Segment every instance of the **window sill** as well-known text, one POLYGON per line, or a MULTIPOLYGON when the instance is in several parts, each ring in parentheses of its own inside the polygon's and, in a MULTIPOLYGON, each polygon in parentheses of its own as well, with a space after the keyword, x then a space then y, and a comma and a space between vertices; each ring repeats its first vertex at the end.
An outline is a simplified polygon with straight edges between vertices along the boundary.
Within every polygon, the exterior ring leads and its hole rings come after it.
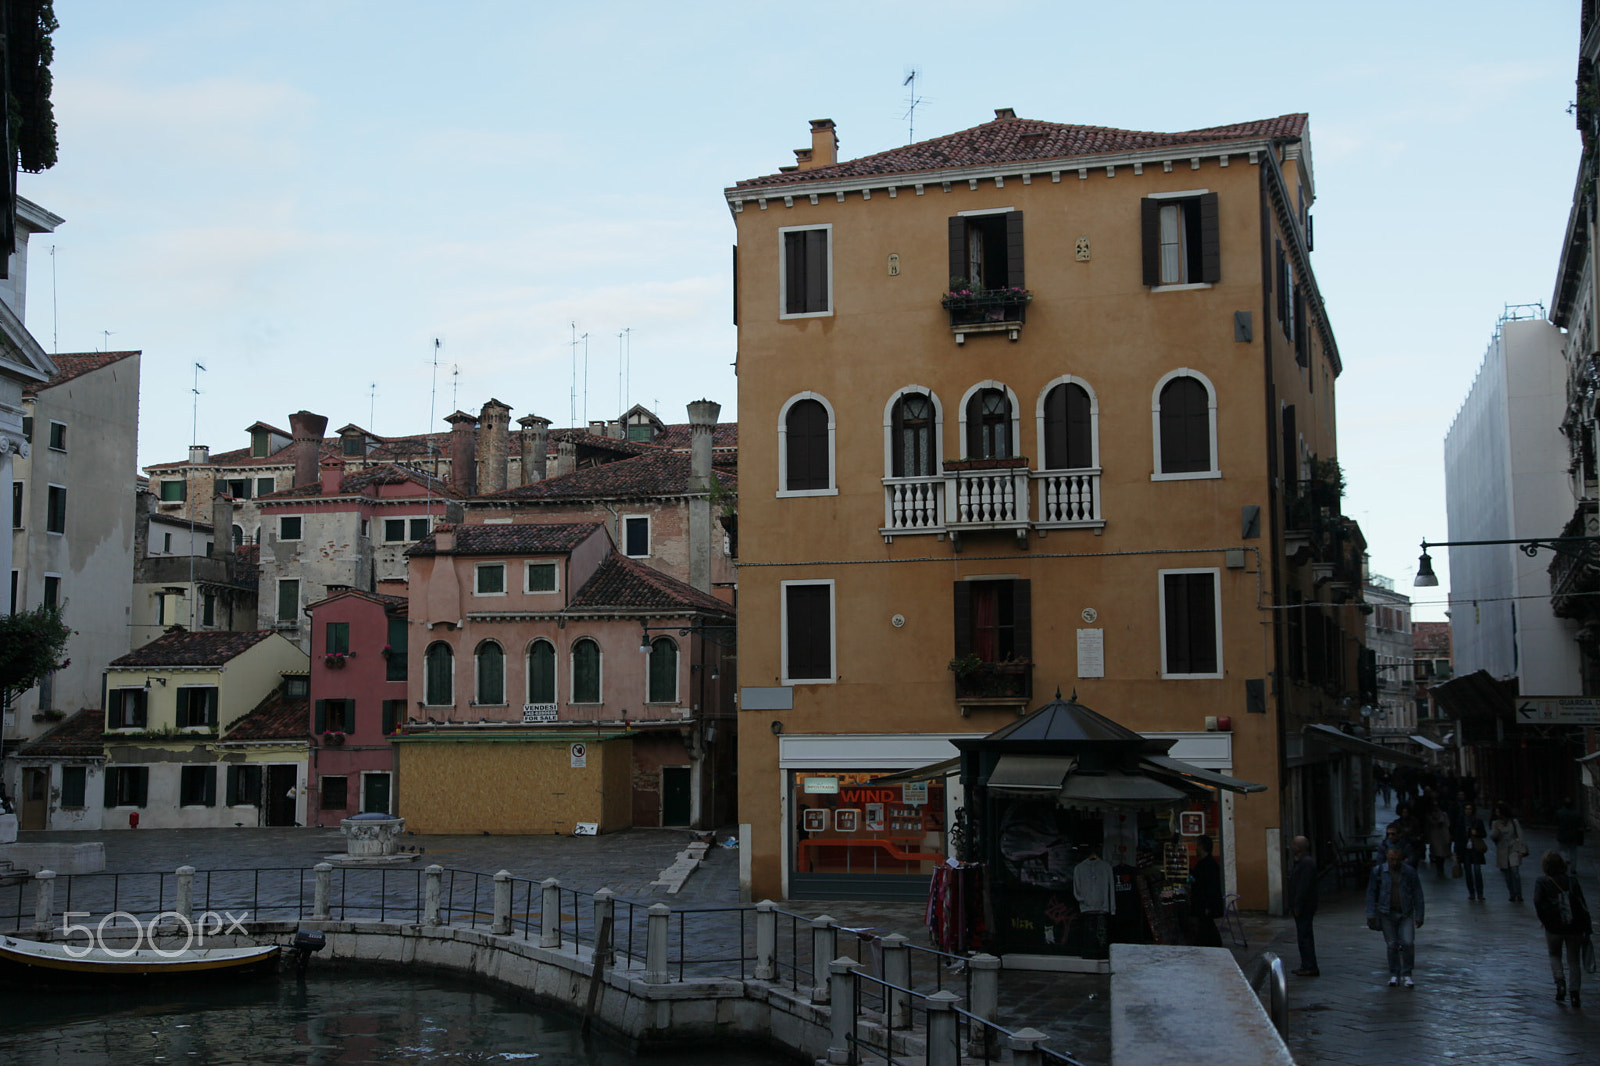
POLYGON ((833 488, 813 490, 779 490, 775 493, 777 498, 815 497, 832 496, 838 496, 838 488, 833 488))
POLYGON ((1153 473, 1150 477, 1151 481, 1171 481, 1217 479, 1222 477, 1220 470, 1203 471, 1176 473, 1153 473))
POLYGON ((1162 672, 1160 676, 1162 680, 1194 680, 1223 679, 1226 675, 1220 672, 1216 673, 1207 673, 1181 674, 1162 672))
POLYGON ((1214 288, 1214 283, 1174 283, 1151 286, 1150 292, 1185 291, 1207 289, 1214 288))
POLYGON ((811 685, 831 685, 837 683, 837 678, 794 678, 784 677, 780 679, 780 685, 789 687, 811 685))
POLYGON ((1019 340, 1022 323, 1017 320, 1007 322, 981 323, 950 327, 958 346, 964 345, 967 334, 992 333, 1004 332, 1008 334, 1008 339, 1014 342, 1019 340))
POLYGON ((508 594, 505 592, 483 592, 475 591, 473 594, 474 598, 491 598, 504 597, 508 594))
POLYGON ((778 317, 780 321, 803 319, 810 319, 826 317, 832 317, 834 313, 832 309, 824 311, 800 313, 788 313, 780 312, 778 317))

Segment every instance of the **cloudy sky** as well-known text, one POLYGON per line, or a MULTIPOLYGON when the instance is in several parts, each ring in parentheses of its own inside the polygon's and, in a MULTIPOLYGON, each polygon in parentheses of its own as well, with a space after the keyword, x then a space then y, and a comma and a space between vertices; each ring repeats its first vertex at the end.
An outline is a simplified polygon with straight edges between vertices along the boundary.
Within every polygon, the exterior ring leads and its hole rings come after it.
MULTIPOLYGON (((720 189, 792 161, 813 117, 835 118, 846 159, 906 142, 907 71, 916 69, 918 139, 976 126, 1000 107, 1050 121, 1172 131, 1309 111, 1317 182, 1315 266, 1346 365, 1339 387, 1340 455, 1351 488, 1347 506, 1370 540, 1373 567, 1409 591, 1421 538, 1445 538, 1441 443, 1505 305, 1549 301, 1580 148, 1571 116, 1579 1, 1347 3, 1333 5, 860 0, 777 7, 708 3, 295 2, 57 0, 55 99, 61 144, 58 167, 20 180, 22 193, 68 220, 31 250, 28 324, 48 350, 143 350, 140 464, 182 458, 192 436, 218 450, 245 445, 244 427, 305 407, 389 435, 420 432, 458 406, 473 412, 490 396, 563 424, 642 402, 681 422, 686 402, 707 395, 736 416, 729 268, 733 229, 720 189), (194 363, 205 365, 193 422, 194 363)), ((1419 617, 1440 617, 1440 590, 1419 590, 1419 617)))

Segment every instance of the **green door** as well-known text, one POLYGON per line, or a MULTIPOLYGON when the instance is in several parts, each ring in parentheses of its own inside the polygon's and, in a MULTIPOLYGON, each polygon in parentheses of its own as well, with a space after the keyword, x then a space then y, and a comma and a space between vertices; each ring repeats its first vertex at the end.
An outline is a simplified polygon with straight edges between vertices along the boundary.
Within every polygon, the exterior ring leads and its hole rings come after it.
POLYGON ((390 813, 390 789, 391 775, 387 773, 365 773, 363 779, 362 812, 390 813))
POLYGON ((691 771, 689 767, 662 767, 662 826, 689 826, 691 813, 690 790, 691 771))

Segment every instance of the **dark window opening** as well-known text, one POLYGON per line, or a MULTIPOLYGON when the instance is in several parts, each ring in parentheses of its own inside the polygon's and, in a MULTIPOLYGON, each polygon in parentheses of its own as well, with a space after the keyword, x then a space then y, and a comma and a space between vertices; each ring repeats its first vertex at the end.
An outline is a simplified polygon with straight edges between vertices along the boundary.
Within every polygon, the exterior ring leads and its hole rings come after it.
POLYGON ((555 651, 553 645, 545 641, 537 641, 530 648, 528 654, 528 681, 527 702, 533 704, 552 704, 556 702, 555 651))
POLYGON ((1213 469, 1211 452, 1209 394, 1204 384, 1195 378, 1179 377, 1169 382, 1160 393, 1159 429, 1160 433, 1160 472, 1165 474, 1208 471, 1213 469))
POLYGON ((148 800, 148 784, 149 768, 144 766, 131 767, 110 767, 105 772, 104 806, 109 807, 146 807, 148 800))
POLYGON ((624 532, 625 554, 630 557, 645 557, 650 554, 649 533, 649 519, 645 517, 629 517, 624 520, 624 532))
POLYGON ((302 519, 298 516, 284 516, 279 518, 279 539, 285 541, 299 541, 302 536, 302 519))
POLYGON ((79 766, 64 766, 62 770, 62 776, 60 806, 64 808, 81 808, 86 806, 87 767, 79 766))
POLYGON ((1068 469, 1093 467, 1092 426, 1089 395, 1086 390, 1077 384, 1063 383, 1052 388, 1046 397, 1044 414, 1045 434, 1045 469, 1068 469))
POLYGON ((67 450, 66 437, 67 426, 59 422, 51 422, 49 432, 49 448, 58 451, 63 451, 67 450))
POLYGON ((973 216, 957 216, 949 218, 949 270, 951 287, 977 291, 1025 287, 1023 264, 1023 214, 1019 211, 1008 211, 994 214, 973 216))
POLYGON ((572 654, 572 703, 599 703, 601 699, 601 654, 599 644, 593 640, 585 638, 575 643, 572 654))
POLYGON ((1216 612, 1216 575, 1209 573, 1164 574, 1164 634, 1166 654, 1165 672, 1170 675, 1183 674, 1215 674, 1218 670, 1216 612))
POLYGON ((147 692, 141 688, 122 688, 109 690, 108 695, 107 724, 109 728, 144 728, 147 723, 147 692))
POLYGON ((260 765, 232 765, 227 768, 226 795, 227 806, 250 806, 259 805, 262 791, 262 769, 260 765))
POLYGON ((348 779, 343 776, 325 776, 320 779, 321 783, 321 808, 325 810, 348 810, 348 779))
POLYGON ((669 703, 677 700, 678 648, 669 638, 661 637, 652 641, 648 667, 648 703, 669 703))
POLYGON ((934 475, 934 410, 930 398, 924 394, 914 393, 902 396, 893 406, 891 431, 892 477, 925 477, 934 475))
POLYGON ((176 694, 176 724, 178 728, 205 727, 215 728, 217 724, 218 704, 218 689, 214 686, 178 688, 176 694))
POLYGON ((824 490, 830 487, 828 433, 828 413, 822 403, 813 399, 802 399, 791 405, 786 415, 785 438, 785 490, 790 491, 805 491, 824 490))
POLYGON ((1012 411, 1009 397, 1001 389, 988 388, 977 391, 969 399, 967 405, 967 459, 1004 459, 1013 457, 1012 426, 1012 411))
POLYGON ((828 231, 823 228, 788 232, 784 233, 785 315, 821 313, 829 312, 828 251, 828 231))
POLYGON ((796 680, 832 680, 834 675, 832 659, 832 633, 831 586, 822 584, 806 584, 785 586, 787 643, 787 677, 796 680))
POLYGON ((1140 200, 1144 283, 1149 286, 1216 282, 1220 280, 1220 247, 1217 193, 1207 193, 1192 198, 1140 200))
POLYGON ((67 491, 63 486, 48 486, 47 495, 47 505, 46 528, 48 532, 61 534, 65 532, 67 497, 67 491))
POLYGON ((216 798, 216 766, 183 766, 180 773, 180 806, 215 806, 216 798))
POLYGON ((997 580, 956 582, 954 586, 955 654, 958 659, 973 656, 984 663, 1021 662, 1031 661, 1031 582, 1024 580, 997 580))
POLYGON ((237 500, 246 500, 252 498, 252 480, 247 479, 231 479, 226 482, 226 491, 228 495, 237 500))

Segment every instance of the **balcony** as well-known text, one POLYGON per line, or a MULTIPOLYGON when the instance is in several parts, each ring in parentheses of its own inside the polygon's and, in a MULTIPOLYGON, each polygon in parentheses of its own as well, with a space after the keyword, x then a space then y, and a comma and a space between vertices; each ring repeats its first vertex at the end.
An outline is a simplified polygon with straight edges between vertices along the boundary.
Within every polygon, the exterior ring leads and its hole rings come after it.
POLYGON ((1029 524, 1029 474, 1027 457, 947 461, 943 465, 949 485, 946 491, 946 527, 952 531, 972 530, 976 531, 1011 530, 1025 537, 1029 524))
POLYGON ((955 689, 956 701, 965 715, 970 707, 1001 707, 1024 706, 1032 699, 1032 661, 983 662, 970 656, 952 661, 951 668, 955 675, 955 689))
POLYGON ((886 504, 884 535, 939 532, 944 531, 945 521, 943 505, 945 477, 936 475, 924 477, 885 478, 886 504))
MULTIPOLYGON (((1551 604, 1553 612, 1559 617, 1587 622, 1595 617, 1595 607, 1592 601, 1593 594, 1600 590, 1600 572, 1587 558, 1565 552, 1555 552, 1548 568, 1551 585, 1551 604)), ((1600 537, 1600 506, 1593 501, 1580 501, 1561 533, 1561 537, 1600 537)))
POLYGON ((1042 528, 1104 527, 1100 509, 1100 489, 1101 471, 1095 467, 1084 469, 1035 471, 1030 474, 1037 488, 1038 498, 1036 525, 1042 528))
POLYGON ((1026 307, 1033 297, 1026 289, 1009 287, 998 289, 968 290, 954 290, 946 293, 940 304, 949 312, 951 329, 958 345, 964 344, 967 333, 1005 332, 1013 342, 1017 340, 1025 320, 1026 307))
POLYGON ((914 477, 884 478, 885 514, 882 536, 973 531, 1012 530, 1023 536, 1031 525, 1041 529, 1104 527, 1100 501, 1101 469, 1029 471, 1027 458, 945 461, 943 474, 914 477), (1036 500, 1030 500, 1030 492, 1036 492, 1036 500))

